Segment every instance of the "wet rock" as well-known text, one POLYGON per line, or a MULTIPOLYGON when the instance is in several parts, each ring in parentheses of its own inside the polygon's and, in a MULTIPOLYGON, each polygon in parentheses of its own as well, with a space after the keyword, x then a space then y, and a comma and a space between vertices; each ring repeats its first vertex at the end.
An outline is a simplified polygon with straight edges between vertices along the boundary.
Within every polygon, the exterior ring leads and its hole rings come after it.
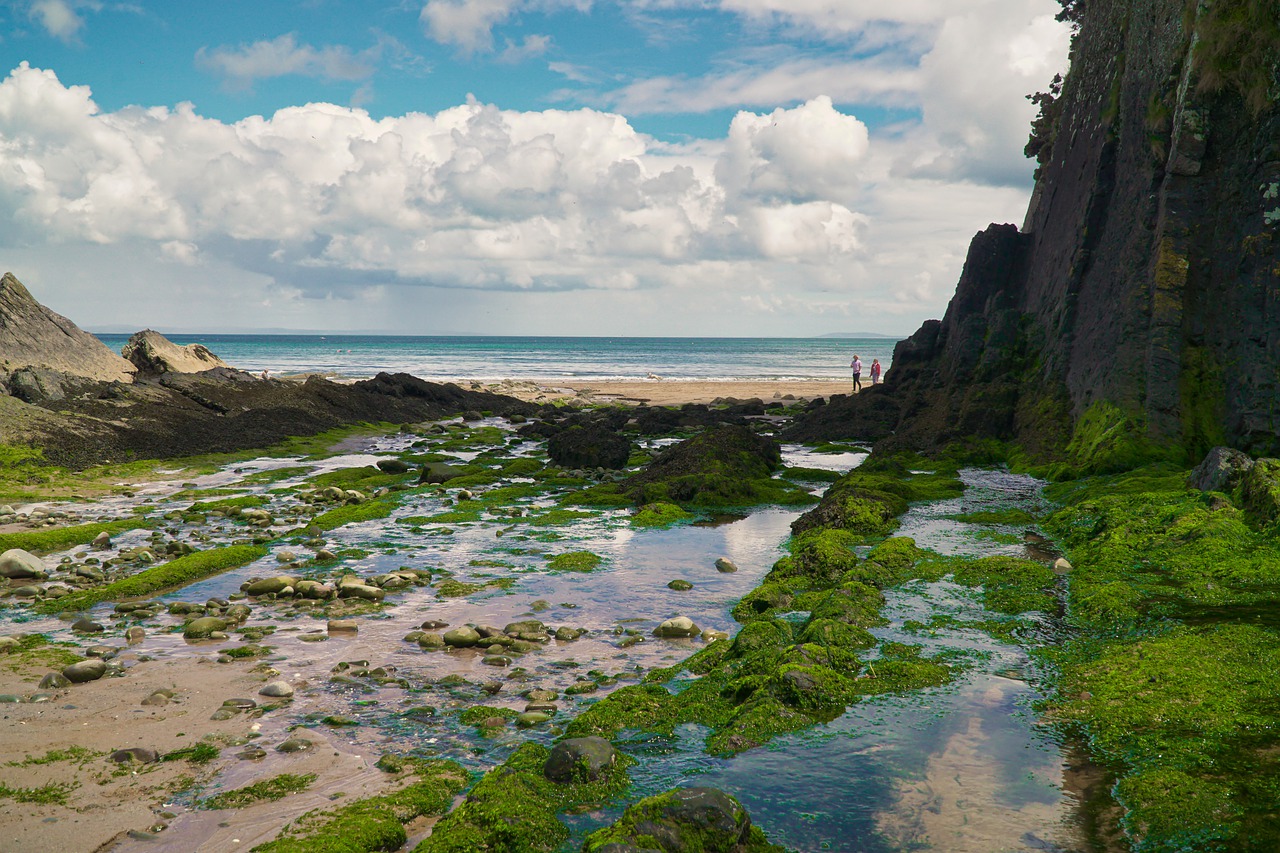
POLYGON ((72 623, 71 630, 77 633, 102 633, 105 629, 103 625, 86 618, 81 618, 72 623))
POLYGON ((258 692, 261 695, 273 698, 291 698, 294 694, 294 689, 291 685, 284 681, 273 681, 264 685, 258 692))
POLYGON ((85 650, 86 657, 97 658, 105 660, 110 660, 119 654, 120 647, 103 644, 92 646, 85 650))
POLYGON ((448 627, 450 623, 438 620, 426 620, 419 627, 424 630, 433 631, 448 627))
POLYGON ((632 441, 617 432, 599 425, 590 424, 573 426, 558 432, 548 440, 548 456, 557 464, 572 468, 593 468, 616 469, 625 468, 632 450, 632 441))
POLYGON ((358 624, 355 620, 348 619, 344 620, 329 620, 327 624, 327 632, 331 634, 336 633, 354 633, 358 632, 358 624))
POLYGON ((475 629, 469 626, 463 626, 449 630, 443 636, 443 640, 446 645, 454 647, 462 648, 474 646, 480 643, 482 638, 479 632, 475 629))
POLYGON ((679 789, 645 799, 631 806, 613 826, 599 831, 588 838, 587 847, 598 852, 649 849, 656 845, 662 851, 699 850, 729 852, 765 847, 765 841, 758 830, 753 831, 749 815, 737 800, 715 788, 696 787, 679 789))
POLYGON ((402 460, 395 458, 377 460, 376 466, 384 473, 395 475, 407 473, 411 469, 410 465, 402 460))
POLYGON ((715 568, 722 573, 734 573, 739 570, 735 563, 726 558, 718 558, 715 562, 715 568))
POLYGON ((546 722, 552 719, 551 715, 544 712, 533 711, 521 713, 514 719, 517 726, 526 728, 536 726, 546 722))
POLYGON ((184 627, 183 636, 188 639, 200 639, 211 638, 212 635, 225 632, 229 626, 227 621, 219 617, 205 616, 193 620, 184 627))
POLYGON ((346 583, 339 588, 338 594, 340 598, 356 598, 378 602, 382 601, 386 595, 386 591, 377 587, 361 583, 346 583))
POLYGON ((490 695, 495 695, 502 691, 502 683, 497 681, 485 682, 481 687, 482 691, 490 695))
POLYGON ((125 633, 125 638, 128 643, 135 644, 142 642, 146 635, 145 629, 140 626, 135 625, 128 628, 125 633))
POLYGON ((265 758, 267 754, 265 750, 259 747, 247 747, 235 756, 242 760, 256 761, 265 758))
POLYGON ((0 577, 11 579, 42 579, 47 576, 40 558, 22 549, 13 548, 0 553, 0 577))
POLYGON ((549 702, 557 699, 559 694, 555 691, 541 688, 536 688, 526 692, 524 696, 531 701, 540 702, 549 702))
POLYGON ((302 580, 295 587, 296 595, 309 600, 328 600, 336 597, 338 593, 336 588, 314 580, 302 580))
POLYGON ((290 754, 302 752, 310 750, 314 748, 314 742, 309 739, 299 735, 292 735, 287 739, 276 747, 276 750, 281 753, 290 754))
POLYGON ((41 689, 59 689, 71 686, 72 682, 64 674, 51 672, 44 676, 37 686, 41 689))
POLYGON ((141 706, 156 707, 161 707, 165 706, 171 702, 174 695, 173 691, 165 689, 159 689, 154 691, 140 702, 141 706))
POLYGON ((549 702, 528 702, 523 710, 526 712, 541 712, 550 714, 554 716, 558 712, 559 708, 556 704, 549 702))
POLYGON ((461 468, 443 463, 437 462, 425 464, 419 477, 419 483, 426 484, 441 484, 465 474, 461 468))
POLYGON ((595 781, 616 765, 618 760, 618 752, 607 739, 594 737, 564 739, 553 747, 543 769, 544 774, 548 779, 558 782, 582 782, 595 781))
POLYGON ((683 638, 696 636, 701 633, 701 629, 687 617, 679 616, 664 621, 655 628, 653 632, 656 636, 667 638, 683 638))
POLYGON ((39 598, 43 592, 43 588, 37 585, 27 585, 15 588, 10 591, 11 596, 17 598, 39 598))
POLYGON ((422 632, 417 638, 418 645, 424 649, 439 649, 446 647, 446 641, 444 635, 436 632, 422 632))
POLYGON ((564 642, 573 641, 579 638, 585 633, 585 629, 578 629, 562 627, 555 630, 554 636, 556 640, 564 642))
POLYGON ((1053 564, 1053 571, 1057 574, 1068 574, 1073 568, 1070 562, 1063 558, 1057 558, 1053 564))
POLYGON ((702 632, 701 636, 704 641, 711 642, 715 640, 726 639, 730 636, 728 632, 721 630, 707 629, 702 632))
POLYGON ((252 596, 259 596, 269 594, 279 594, 287 588, 295 588, 299 581, 295 577, 281 575, 254 581, 243 588, 244 592, 252 596))
POLYGON ((687 580, 679 579, 674 579, 667 584, 667 587, 676 591, 687 591, 693 589, 693 584, 687 580))
POLYGON ((505 667, 511 665, 512 659, 504 655, 490 654, 483 657, 481 661, 484 665, 505 667))
POLYGON ((106 550, 111 548, 112 544, 110 537, 107 531, 102 531, 91 541, 91 548, 95 550, 106 550))
POLYGON ((537 635, 544 635, 548 632, 546 626, 541 622, 537 620, 524 620, 507 624, 502 630, 502 633, 516 637, 526 634, 537 635))
POLYGON ((85 683, 102 678, 107 673, 107 663, 99 659, 90 659, 69 665, 62 670, 62 675, 69 681, 73 683, 85 683))
POLYGON ((108 756, 108 760, 118 764, 134 763, 147 764, 156 762, 159 757, 155 750, 139 747, 133 747, 114 751, 108 756))

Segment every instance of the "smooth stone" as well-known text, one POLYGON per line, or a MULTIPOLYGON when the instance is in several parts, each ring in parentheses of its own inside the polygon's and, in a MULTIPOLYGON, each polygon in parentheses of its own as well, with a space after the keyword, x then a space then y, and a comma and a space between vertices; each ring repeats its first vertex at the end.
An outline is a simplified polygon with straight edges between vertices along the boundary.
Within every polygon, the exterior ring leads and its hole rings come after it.
POLYGON ((543 623, 537 620, 524 620, 507 624, 502 630, 506 635, 535 634, 547 634, 547 628, 543 623))
POLYGON ((106 550, 110 548, 112 544, 110 537, 107 531, 102 531, 91 541, 91 547, 95 550, 106 550))
POLYGON ((293 735, 276 747, 277 751, 288 754, 301 752, 310 750, 314 748, 314 742, 302 736, 293 735))
POLYGON ((62 669, 62 675, 73 683, 85 683, 99 679, 107 673, 107 664, 99 659, 91 659, 72 664, 62 669))
POLYGON ((446 647, 446 641, 443 635, 435 632, 422 632, 417 639, 419 646, 424 649, 439 649, 446 647))
POLYGON ((559 695, 556 691, 540 688, 536 688, 528 691, 525 695, 530 701, 549 702, 557 699, 559 695))
POLYGON ((734 573, 738 571, 738 567, 732 561, 725 558, 718 558, 715 562, 715 568, 722 573, 734 573))
POLYGON ((140 704, 143 706, 154 707, 160 707, 165 706, 170 703, 172 697, 161 691, 156 691, 151 694, 142 700, 140 704))
POLYGON ((304 598, 314 600, 324 600, 333 598, 337 596, 337 589, 333 587, 317 581, 311 580, 303 580, 298 583, 295 588, 295 594, 304 598))
POLYGON ((686 617, 679 616, 664 621, 653 630, 654 635, 666 638, 685 638, 699 635, 702 631, 693 621, 686 617))
POLYGON ((553 715, 559 711, 558 706, 550 702, 531 702, 526 705, 524 712, 545 712, 553 715))
POLYGON ((105 629, 103 625, 86 618, 81 618, 72 623, 71 630, 78 633, 102 633, 105 629))
POLYGON ((721 630, 707 629, 702 632, 701 636, 703 640, 709 642, 722 639, 729 639, 730 636, 728 632, 721 630))
POLYGON ((356 620, 347 619, 345 620, 340 619, 338 620, 329 620, 327 624, 327 629, 328 633, 353 633, 358 632, 359 628, 356 620))
POLYGON ((16 649, 20 647, 20 641, 18 638, 9 636, 0 636, 0 653, 4 653, 16 649))
POLYGON ((486 665, 493 666, 501 666, 503 667, 511 665, 512 659, 503 655, 498 655, 487 655, 482 658, 481 662, 486 665))
POLYGON ((480 643, 482 638, 479 632, 475 629, 468 626, 462 626, 450 630, 443 635, 443 640, 446 645, 462 648, 474 646, 480 643))
POLYGON ((238 753, 236 757, 242 760, 249 760, 253 761, 260 760, 266 757, 267 753, 265 750, 259 747, 249 747, 238 753))
POLYGON ((439 620, 426 620, 418 627, 424 630, 433 631, 448 627, 450 623, 439 620))
POLYGON ((572 782, 594 781, 617 764, 618 753, 609 741, 601 737, 588 737, 565 739, 553 747, 545 763, 543 772, 548 779, 558 782, 572 782))
POLYGON ((282 575, 258 580, 251 583, 242 590, 249 595, 258 596, 273 593, 278 594, 287 587, 295 587, 298 582, 297 578, 282 575))
POLYGON ((44 676, 37 686, 41 689, 58 689, 68 687, 72 684, 71 680, 61 673, 51 672, 44 676))
POLYGON ((117 750, 109 755, 109 760, 118 764, 137 762, 143 764, 153 763, 158 760, 158 755, 155 750, 139 747, 117 750))
POLYGON ((133 644, 141 642, 146 637, 146 630, 139 626, 132 626, 125 631, 125 638, 128 643, 133 644))
POLYGON ((385 598, 386 592, 378 587, 360 583, 348 583, 341 586, 339 590, 339 597, 344 598, 358 598, 366 600, 381 601, 385 598))
POLYGON ((679 579, 674 579, 667 584, 667 587, 676 591, 687 591, 693 589, 693 584, 687 580, 679 579))
POLYGON ((1058 574, 1065 574, 1070 572, 1073 568, 1069 561, 1062 557, 1056 559, 1052 567, 1054 572, 1058 574))
POLYGON ((574 629, 565 627, 561 627, 556 630, 554 634, 555 639, 562 642, 573 641, 577 639, 586 631, 582 629, 574 629))
POLYGON ((251 710, 257 707, 257 702, 249 698, 234 698, 223 701, 223 707, 229 707, 241 710, 251 710))
POLYGON ((210 717, 210 721, 225 721, 233 718, 240 713, 239 709, 229 706, 222 706, 214 711, 210 717))
POLYGON ((547 722, 552 719, 551 715, 544 712, 535 711, 520 713, 515 719, 516 726, 525 727, 532 727, 547 722))
POLYGON ((376 466, 382 471, 387 474, 397 475, 406 473, 411 470, 411 466, 402 460, 397 458, 391 458, 387 459, 381 459, 376 462, 376 466))
MULTIPOLYGON (((278 563, 291 563, 297 560, 298 556, 291 551, 285 550, 276 553, 275 558, 278 563)), ((291 587, 293 584, 289 584, 291 587)))
POLYGON ((36 598, 40 596, 43 591, 42 587, 34 585, 25 585, 12 590, 11 595, 16 598, 36 598))
POLYGON ((212 634, 224 632, 229 627, 227 621, 219 617, 206 616, 194 619, 184 627, 183 636, 188 639, 196 639, 209 638, 212 634))
POLYGON ((274 681, 266 684, 258 691, 259 695, 275 698, 288 698, 294 696, 294 688, 286 682, 282 681, 274 681))
POLYGON ((12 579, 39 579, 46 576, 43 561, 35 555, 22 549, 15 548, 4 551, 0 556, 0 577, 12 579))

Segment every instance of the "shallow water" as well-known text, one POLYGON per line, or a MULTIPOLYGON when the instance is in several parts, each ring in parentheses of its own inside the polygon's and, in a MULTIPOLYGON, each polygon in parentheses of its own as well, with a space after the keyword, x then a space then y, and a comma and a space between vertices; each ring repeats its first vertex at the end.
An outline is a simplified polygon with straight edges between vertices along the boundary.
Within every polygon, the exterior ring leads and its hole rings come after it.
MULTIPOLYGON (((247 626, 274 624, 278 630, 258 642, 275 649, 269 663, 299 689, 293 704, 260 719, 260 742, 270 753, 261 763, 231 762, 216 787, 227 790, 287 770, 287 759, 269 750, 295 724, 311 725, 330 714, 354 718, 360 726, 317 729, 339 750, 370 756, 393 750, 452 758, 475 770, 488 770, 526 738, 550 742, 556 728, 506 729, 484 738, 449 712, 481 704, 524 710, 520 691, 537 686, 558 691, 561 723, 620 684, 632 683, 652 668, 672 665, 703 645, 700 640, 658 640, 650 632, 664 618, 686 614, 701 627, 735 632, 730 607, 756 585, 780 555, 797 511, 775 508, 665 529, 634 529, 624 513, 607 511, 566 525, 540 529, 503 520, 417 527, 396 523, 399 518, 437 513, 446 507, 436 493, 411 496, 391 518, 346 526, 326 534, 326 548, 367 550, 341 567, 365 576, 408 566, 470 582, 514 581, 509 587, 445 599, 426 586, 389 595, 385 610, 358 618, 360 633, 321 638, 327 621, 280 604, 257 603, 247 626), (424 651, 402 638, 425 620, 500 625, 523 618, 588 630, 588 635, 515 658, 508 668, 486 665, 481 650, 424 651), (332 670, 352 660, 387 669, 400 684, 332 683, 332 670), (587 573, 549 571, 547 555, 589 549, 605 561, 587 573), (713 567, 717 557, 729 557, 741 571, 723 575, 713 567), (693 590, 675 592, 665 585, 676 577, 693 582, 693 590), (572 697, 564 690, 599 682, 599 690, 572 697), (495 681, 502 686, 492 697, 478 687, 495 681), (454 674, 466 683, 439 683, 454 674)), ((1065 789, 1063 747, 1028 709, 1039 697, 1026 653, 971 629, 910 629, 940 614, 963 619, 990 618, 975 592, 943 580, 890 590, 880 637, 958 655, 968 667, 952 684, 913 693, 867 699, 828 724, 785 736, 728 760, 702 753, 703 728, 684 725, 673 737, 635 736, 624 747, 638 758, 627 802, 683 783, 718 786, 740 798, 773 841, 798 850, 899 851, 1084 851, 1073 823, 1077 802, 1065 789)), ((1036 513, 1046 508, 1039 482, 999 471, 964 471, 965 494, 958 499, 911 507, 898 532, 944 554, 1052 557, 1027 536, 1030 525, 970 525, 948 516, 981 510, 1019 508, 1036 513)), ((371 464, 383 455, 405 449, 417 436, 387 436, 320 463, 293 459, 257 460, 188 482, 196 488, 224 487, 251 473, 303 464, 317 472, 371 464)), ((238 641, 189 643, 167 629, 179 620, 165 615, 147 624, 147 639, 118 658, 131 668, 143 656, 217 656, 238 641)), ((281 573, 273 553, 300 547, 276 545, 268 557, 160 597, 163 601, 202 601, 235 593, 246 579, 281 573)), ((159 485, 98 501, 85 513, 117 518, 148 499, 159 513, 191 506, 192 498, 172 499, 178 485, 159 485)), ((166 535, 202 548, 246 535, 244 527, 212 520, 205 527, 167 521, 166 535)), ((0 633, 35 630, 74 641, 65 621, 0 610, 0 633)), ((862 461, 863 454, 822 454, 787 446, 787 465, 844 471, 862 461)), ((186 797, 167 836, 169 845, 200 837, 210 818, 186 797)), ((578 849, 585 834, 617 816, 625 801, 600 812, 566 818, 575 834, 564 850, 578 849)), ((105 604, 91 614, 109 626, 106 642, 121 644, 122 624, 105 604)), ((147 544, 150 530, 117 536, 116 547, 147 544)), ((295 478, 238 490, 263 494, 303 479, 295 478)), ((279 524, 277 535, 297 524, 279 524)))

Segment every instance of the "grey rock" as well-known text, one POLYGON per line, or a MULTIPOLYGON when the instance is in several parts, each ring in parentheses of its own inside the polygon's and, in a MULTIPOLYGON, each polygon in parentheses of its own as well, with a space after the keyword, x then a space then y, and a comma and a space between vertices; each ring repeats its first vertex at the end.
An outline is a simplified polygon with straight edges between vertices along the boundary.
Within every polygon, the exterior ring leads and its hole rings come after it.
POLYGON ((72 321, 42 306, 10 272, 0 277, 0 364, 7 364, 8 371, 15 372, 23 366, 36 366, 94 380, 131 383, 135 369, 133 365, 110 350, 96 337, 78 328, 72 321))
POLYGON ((227 621, 219 617, 207 616, 194 619, 185 626, 183 634, 186 639, 198 639, 209 638, 212 634, 225 632, 229 626, 227 621))
POLYGON ((446 645, 463 648, 464 647, 470 647, 479 644, 482 638, 479 632, 469 626, 460 626, 460 627, 452 629, 443 635, 443 640, 446 645))
POLYGON ((617 764, 618 753, 609 741, 600 737, 584 737, 563 740, 553 747, 544 766, 544 775, 553 781, 562 782, 572 782, 595 781, 617 764))
POLYGON ((739 570, 735 563, 726 558, 718 558, 715 562, 715 568, 722 573, 734 573, 739 570))
POLYGON ((43 677, 38 686, 41 689, 58 689, 68 687, 73 683, 64 675, 60 673, 51 672, 43 677))
POLYGON ((72 683, 84 683, 96 680, 104 676, 107 672, 107 663, 99 659, 90 659, 69 665, 62 670, 62 675, 72 683))
POLYGON ((434 462, 425 464, 419 478, 419 483, 432 484, 440 484, 456 477, 462 476, 464 472, 461 468, 438 462, 434 462))
POLYGON ((1219 446, 1211 449, 1204 458, 1189 475, 1187 482, 1188 487, 1204 491, 1231 492, 1254 464, 1254 460, 1245 453, 1226 447, 1219 446))
POLYGON ((71 630, 77 633, 102 633, 105 629, 103 625, 86 618, 81 618, 72 623, 71 630))
POLYGON ((299 735, 292 735, 287 739, 276 747, 278 752, 289 754, 307 751, 314 748, 314 742, 306 738, 299 735))
POLYGON ((0 577, 11 579, 41 579, 47 576, 40 558, 22 549, 15 548, 4 551, 0 556, 0 577))
POLYGON ((687 617, 679 616, 664 621, 653 630, 654 635, 665 638, 684 638, 696 636, 701 633, 701 629, 687 617))
POLYGON ((359 628, 357 621, 352 619, 329 620, 327 624, 327 632, 331 634, 334 633, 354 633, 358 632, 359 628))
POLYGON ((272 681, 263 686, 258 692, 261 695, 274 698, 288 698, 294 696, 294 690, 292 686, 286 682, 282 681, 272 681))
POLYGON ((133 364, 140 374, 155 375, 170 373, 197 373, 220 367, 225 368, 230 366, 204 346, 198 343, 181 346, 174 344, 158 332, 148 329, 133 334, 122 350, 123 357, 133 364))
POLYGON ((252 596, 260 596, 270 593, 279 594, 287 588, 295 588, 299 581, 295 577, 280 575, 251 582, 243 591, 252 596))
POLYGON ((118 764, 133 763, 147 764, 156 762, 159 757, 155 750, 139 747, 133 747, 114 751, 108 756, 108 760, 118 764))

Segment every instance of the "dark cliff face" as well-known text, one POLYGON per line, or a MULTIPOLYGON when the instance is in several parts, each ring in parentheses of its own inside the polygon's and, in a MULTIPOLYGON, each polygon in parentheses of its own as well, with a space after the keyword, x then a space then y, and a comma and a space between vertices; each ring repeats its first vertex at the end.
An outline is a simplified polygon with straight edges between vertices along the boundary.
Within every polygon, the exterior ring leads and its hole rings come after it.
MULTIPOLYGON (((898 408, 897 422, 884 428, 895 444, 924 448, 968 435, 1015 439, 1034 451, 1065 447, 1072 428, 1103 413, 1151 445, 1192 457, 1212 444, 1226 443, 1257 452, 1280 453, 1280 78, 1280 1, 1218 0, 1211 5, 1175 0, 1090 0, 1083 12, 1050 156, 1044 161, 1023 230, 996 225, 975 236, 956 292, 942 321, 928 321, 909 339, 899 343, 885 383, 898 408)), ((841 421, 835 409, 819 416, 828 425, 841 421)), ((838 406, 853 410, 870 402, 855 398, 838 406)))

